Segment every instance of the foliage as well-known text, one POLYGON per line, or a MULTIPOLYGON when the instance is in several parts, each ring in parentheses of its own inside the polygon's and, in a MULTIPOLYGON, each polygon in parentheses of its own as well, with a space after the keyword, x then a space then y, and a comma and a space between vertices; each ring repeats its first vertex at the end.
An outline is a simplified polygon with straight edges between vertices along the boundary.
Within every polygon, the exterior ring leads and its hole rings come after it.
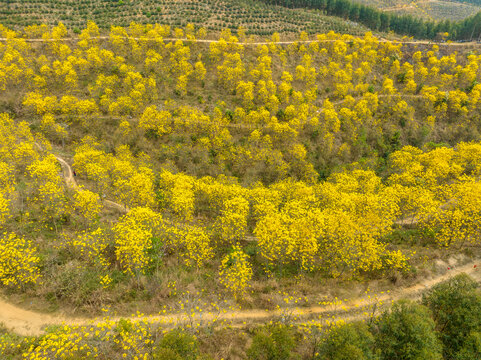
POLYGON ((316 359, 337 360, 353 360, 357 359, 362 360, 370 360, 379 359, 374 348, 375 340, 373 336, 369 331, 368 326, 363 322, 355 323, 336 326, 336 325, 328 331, 327 336, 320 344, 316 350, 316 359))
MULTIPOLYGON (((42 22, 54 26, 61 22, 77 33, 82 34, 82 30, 87 24, 87 19, 93 19, 101 29, 109 29, 113 23, 116 28, 127 27, 134 21, 146 24, 153 23, 165 24, 173 29, 190 25, 193 30, 185 31, 186 37, 198 36, 200 38, 205 37, 206 29, 212 31, 220 31, 225 28, 236 28, 242 25, 249 33, 255 33, 261 35, 270 34, 276 31, 294 33, 304 30, 321 31, 359 31, 358 26, 354 26, 340 19, 325 16, 302 9, 294 10, 266 5, 260 2, 252 2, 244 1, 240 3, 229 0, 224 1, 208 0, 200 3, 196 2, 172 0, 164 0, 160 3, 153 0, 144 0, 135 4, 125 0, 104 2, 96 0, 80 0, 74 4, 69 5, 51 0, 44 0, 40 2, 26 3, 14 2, 0 4, 0 23, 13 27, 22 26, 37 26, 42 22), (135 11, 141 7, 142 11, 135 11), (310 27, 305 25, 311 23, 310 27)), ((65 37, 64 33, 59 31, 50 33, 48 38, 55 39, 65 37)), ((89 36, 94 36, 94 31, 84 32, 85 44, 89 44, 89 36)))
POLYGON ((120 263, 122 270, 127 273, 132 274, 145 271, 150 260, 147 254, 148 250, 152 247, 152 238, 158 236, 162 228, 163 224, 162 217, 158 214, 147 208, 138 207, 130 210, 128 214, 124 215, 113 228, 116 241, 116 256, 120 263))
MULTIPOLYGON (((273 293, 302 289, 306 302, 317 301, 318 288, 354 279, 399 278, 415 272, 421 260, 414 250, 436 255, 479 245, 481 152, 480 135, 481 81, 480 55, 462 48, 420 44, 413 52, 411 45, 381 40, 369 33, 359 37, 331 32, 310 36, 306 32, 288 37, 277 34, 265 39, 249 38, 243 29, 209 34, 193 25, 178 27, 132 23, 127 27, 113 26, 107 35, 99 24, 90 23, 71 37, 66 26, 32 26, 16 32, 0 26, 0 85, 0 209, 1 230, 25 240, 25 248, 14 249, 40 259, 33 268, 44 279, 16 291, 59 305, 81 306, 83 310, 97 311, 109 304, 122 309, 127 302, 172 304, 185 296, 190 313, 196 313, 191 287, 200 292, 202 300, 215 298, 217 285, 225 288, 226 301, 276 305, 279 297, 273 293), (395 235, 407 233, 406 226, 417 236, 410 244, 395 235), (219 269, 219 276, 211 276, 212 269, 219 269), (207 42, 195 40, 209 36, 207 42)), ((466 336, 477 329, 475 325, 467 332, 459 331, 459 348, 465 345, 466 336)), ((133 340, 125 327, 117 334, 120 342, 133 340)), ((344 335, 360 343, 350 330, 344 335)), ((149 351, 139 345, 138 357, 149 351)), ((164 356, 178 356, 167 350, 164 356)))
POLYGON ((475 25, 479 20, 479 13, 463 21, 456 22, 442 21, 436 23, 432 21, 424 21, 417 16, 403 15, 387 12, 349 0, 262 0, 266 3, 295 8, 310 8, 322 10, 328 15, 332 15, 359 22, 371 29, 387 32, 392 31, 396 33, 422 38, 427 38, 434 39, 438 33, 442 33, 446 32, 450 34, 455 38, 463 39, 467 35, 469 30, 475 31, 475 25))
POLYGON ((477 332, 481 330, 481 320, 478 315, 481 310, 481 295, 477 289, 478 285, 474 280, 470 278, 465 274, 460 274, 445 282, 435 286, 423 296, 423 303, 431 309, 439 336, 444 345, 445 358, 454 358, 455 354, 464 347, 470 336, 471 332, 477 332))
POLYGON ((402 360, 417 359, 429 360, 442 359, 441 352, 442 348, 435 332, 435 325, 427 308, 421 305, 406 301, 402 301, 392 305, 391 311, 387 311, 376 321, 376 344, 380 351, 381 359, 398 359, 402 360))
POLYGON ((198 348, 197 339, 193 336, 180 329, 172 330, 163 335, 156 348, 153 355, 153 359, 162 360, 168 360, 181 359, 194 360, 198 358, 199 351, 198 348))
POLYGON ((222 211, 220 216, 217 218, 215 226, 217 227, 221 237, 225 242, 232 243, 242 239, 245 237, 247 230, 247 219, 249 212, 249 204, 247 200, 242 197, 235 197, 229 199, 224 202, 222 211))
POLYGON ((19 237, 12 233, 4 233, 0 240, 0 252, 2 255, 0 259, 0 281, 3 285, 8 286, 16 287, 20 288, 29 283, 36 283, 40 276, 40 270, 39 266, 40 260, 38 256, 37 249, 28 241, 23 238, 19 237))
POLYGON ((225 288, 236 296, 240 295, 246 291, 253 274, 251 266, 248 259, 248 255, 236 244, 227 255, 222 260, 219 273, 221 283, 225 288))
POLYGON ((80 259, 84 261, 89 265, 98 265, 106 267, 110 264, 105 253, 109 243, 107 239, 108 237, 104 229, 98 228, 96 229, 79 232, 72 235, 65 235, 65 242, 58 245, 55 247, 62 248, 71 248, 75 255, 80 259))
POLYGON ((292 359, 292 350, 294 349, 296 342, 292 333, 292 329, 288 326, 283 324, 276 323, 259 329, 253 338, 252 343, 247 352, 248 359, 255 360, 269 360, 292 359))
POLYGON ((187 221, 192 219, 194 209, 195 195, 193 191, 193 179, 190 177, 183 174, 173 174, 167 171, 163 171, 160 175, 160 184, 166 194, 167 192, 167 201, 175 215, 182 219, 187 221))
POLYGON ((56 219, 62 217, 67 211, 67 201, 63 189, 62 179, 59 175, 58 164, 54 155, 48 155, 43 159, 34 161, 32 164, 27 167, 27 172, 31 179, 30 185, 32 189, 32 194, 29 200, 38 204, 42 212, 44 221, 52 221, 55 223, 56 219))
POLYGON ((91 222, 99 217, 99 215, 102 209, 99 195, 88 190, 79 190, 74 195, 74 209, 78 212, 80 216, 88 222, 91 222))
POLYGON ((453 359, 458 360, 467 360, 479 358, 481 355, 481 334, 478 332, 474 332, 469 334, 465 340, 463 345, 461 349, 456 353, 453 359))
POLYGON ((199 268, 212 258, 214 255, 213 250, 210 244, 210 239, 209 237, 202 228, 194 227, 190 227, 186 232, 184 237, 185 251, 185 261, 188 266, 195 266, 199 268))
POLYGON ((0 224, 4 224, 8 218, 9 216, 10 211, 9 207, 10 203, 8 199, 7 199, 2 195, 0 195, 0 224))

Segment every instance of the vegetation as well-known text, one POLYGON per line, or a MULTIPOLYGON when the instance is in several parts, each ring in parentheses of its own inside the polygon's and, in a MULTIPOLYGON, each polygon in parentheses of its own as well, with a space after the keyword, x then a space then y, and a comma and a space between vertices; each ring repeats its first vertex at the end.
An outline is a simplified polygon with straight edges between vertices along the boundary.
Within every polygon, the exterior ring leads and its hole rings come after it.
POLYGON ((456 2, 464 2, 477 5, 481 5, 481 1, 479 0, 473 0, 461 1, 457 0, 456 2))
POLYGON ((288 359, 293 358, 292 351, 295 346, 295 340, 290 327, 282 324, 274 324, 274 325, 263 327, 265 328, 260 328, 253 338, 252 343, 247 352, 248 358, 253 360, 274 359, 288 359))
POLYGON ((481 34, 481 30, 475 28, 480 26, 481 12, 477 14, 459 22, 441 21, 425 21, 421 18, 417 16, 392 14, 375 8, 347 0, 261 0, 269 4, 285 6, 291 8, 309 8, 321 10, 328 15, 332 15, 358 22, 366 26, 372 30, 378 30, 384 32, 392 31, 399 34, 413 36, 417 38, 434 39, 438 37, 440 33, 449 33, 451 39, 477 39, 481 34))
POLYGON ((29 26, 18 32, 2 26, 0 50, 0 287, 9 299, 35 299, 37 308, 58 307, 96 314, 133 311, 159 312, 159 317, 120 320, 117 316, 100 323, 82 323, 49 328, 43 336, 21 337, 6 332, 0 338, 0 353, 13 358, 143 358, 172 359, 223 357, 207 345, 226 338, 242 343, 240 358, 265 359, 352 359, 450 359, 479 353, 480 297, 474 281, 460 276, 427 292, 421 303, 399 302, 376 317, 376 307, 356 315, 367 323, 343 325, 336 320, 342 289, 376 280, 386 289, 391 281, 412 281, 418 272, 432 271, 432 261, 454 253, 477 256, 481 229, 481 153, 479 112, 481 107, 480 56, 476 51, 451 51, 449 46, 405 44, 380 40, 367 32, 362 38, 331 32, 310 37, 304 31, 291 41, 283 41, 277 32, 267 39, 249 37, 243 28, 222 31, 217 40, 206 40, 207 30, 190 24, 183 28, 133 23, 127 28, 113 26, 107 36, 92 21, 76 35, 63 26, 29 26), (241 306, 251 308, 265 319, 265 307, 281 322, 235 332, 219 321, 219 313, 241 306), (333 315, 303 323, 293 317, 293 307, 312 304, 332 306, 333 315))
MULTIPOLYGON (((314 285, 320 279, 376 277, 396 273, 408 275, 419 257, 411 246, 395 241, 400 225, 414 225, 422 244, 444 250, 479 244, 480 172, 481 143, 473 142, 479 135, 479 54, 442 54, 437 46, 413 53, 413 64, 403 60, 405 52, 401 44, 380 41, 368 33, 362 39, 333 33, 319 35, 308 43, 305 32, 294 43, 276 43, 278 35, 259 45, 246 38, 244 44, 226 30, 217 42, 206 43, 193 41, 206 32, 189 25, 184 29, 133 24, 128 29, 113 27, 107 39, 99 38, 99 27, 90 22, 74 43, 61 41, 69 35, 63 24, 50 29, 44 26, 27 27, 22 34, 3 28, 3 36, 11 39, 2 46, 3 81, 1 131, 3 220, 7 251, 13 258, 1 282, 52 302, 77 306, 86 302, 98 311, 104 305, 157 297, 157 289, 171 282, 187 284, 193 275, 198 280, 197 291, 213 286, 222 294, 242 295, 273 277, 285 282, 293 274, 314 285), (71 179, 63 157, 63 173, 57 156, 63 152, 77 175, 71 179), (24 36, 53 40, 43 43, 25 43, 24 36), (163 41, 177 34, 191 41, 163 41), (168 269, 176 269, 176 275, 166 276, 168 269)), ((167 293, 157 301, 175 301, 167 293)))
POLYGON ((164 0, 160 1, 148 0, 135 1, 131 0, 110 1, 102 0, 82 0, 76 1, 40 0, 18 1, 11 0, 0 3, 0 24, 18 29, 24 26, 46 24, 53 26, 61 22, 77 33, 86 26, 88 19, 95 21, 101 29, 109 29, 112 24, 126 28, 132 22, 147 24, 156 22, 171 26, 184 28, 188 23, 204 27, 210 31, 235 30, 241 27, 246 29, 247 34, 270 35, 274 32, 296 34, 303 30, 311 34, 330 31, 359 35, 368 30, 386 32, 392 31, 400 35, 406 35, 424 39, 441 39, 440 34, 449 33, 451 39, 465 40, 470 39, 478 39, 481 33, 481 21, 477 13, 481 8, 473 6, 463 5, 457 2, 429 3, 436 10, 431 11, 413 1, 390 2, 391 6, 406 4, 412 8, 402 8, 398 11, 382 11, 389 3, 366 0, 361 3, 354 0, 220 0, 193 1, 189 0, 164 0))
POLYGON ((365 322, 352 322, 354 323, 344 324, 340 326, 334 327, 325 335, 325 339, 316 347, 315 359, 338 360, 346 360, 351 359, 368 360, 377 359, 378 357, 375 347, 375 339, 365 322))
POLYGON ((14 28, 20 28, 24 26, 46 24, 52 26, 62 22, 70 29, 78 32, 86 26, 87 20, 94 20, 101 29, 109 29, 111 25, 126 27, 132 22, 145 23, 159 23, 175 27, 184 27, 189 23, 204 27, 210 31, 220 31, 227 28, 234 30, 241 26, 247 29, 248 34, 266 35, 274 32, 295 34, 301 31, 308 31, 312 33, 333 31, 343 33, 360 34, 366 31, 364 27, 335 18, 324 15, 318 11, 314 11, 303 9, 287 9, 282 7, 270 6, 256 0, 206 0, 202 1, 188 0, 121 0, 117 1, 99 0, 30 0, 24 1, 11 0, 0 2, 0 23, 6 26, 14 28))
POLYGON ((442 359, 441 351, 441 347, 434 331, 434 322, 426 308, 421 305, 404 302, 400 302, 393 305, 392 309, 384 314, 379 320, 377 326, 377 340, 380 351, 380 359, 404 359, 408 360, 415 359, 442 359))
MULTIPOLYGON (((347 360, 419 359, 423 360, 440 359, 476 359, 480 352, 479 339, 480 324, 473 328, 468 336, 464 337, 456 350, 444 344, 445 356, 442 355, 443 343, 440 339, 447 335, 442 328, 437 328, 435 314, 444 311, 444 304, 438 303, 431 297, 462 298, 466 295, 476 297, 476 307, 481 306, 479 290, 472 287, 473 281, 462 275, 437 286, 423 301, 433 301, 430 308, 414 302, 404 300, 393 304, 392 309, 383 311, 380 315, 349 323, 340 320, 319 326, 319 322, 291 323, 274 322, 242 331, 224 326, 207 325, 191 327, 186 323, 174 329, 167 330, 148 320, 134 321, 123 319, 79 327, 67 326, 49 329, 46 334, 36 337, 22 337, 11 334, 4 330, 0 336, 0 351, 6 359, 100 358, 105 359, 199 359, 236 358, 256 360, 266 359, 347 360)), ((450 331, 465 333, 463 323, 453 323, 450 331)), ((451 310, 460 311, 460 305, 454 305, 451 310)), ((470 318, 478 317, 478 313, 471 313, 470 318)))
POLYGON ((409 15, 422 18, 425 20, 435 20, 439 21, 446 20, 457 21, 462 20, 480 11, 481 9, 479 1, 460 1, 438 0, 426 1, 420 0, 416 1, 402 0, 354 0, 354 2, 375 7, 387 12, 399 15, 409 15))
POLYGON ((478 284, 467 276, 459 276, 454 279, 446 283, 438 285, 424 295, 423 303, 431 309, 437 328, 440 333, 440 338, 444 345, 445 353, 445 357, 450 358, 456 358, 456 354, 463 348, 468 341, 475 341, 471 346, 475 346, 476 342, 476 334, 471 334, 476 332, 481 326, 481 319, 476 315, 480 309, 481 301, 480 295, 476 290, 478 284))

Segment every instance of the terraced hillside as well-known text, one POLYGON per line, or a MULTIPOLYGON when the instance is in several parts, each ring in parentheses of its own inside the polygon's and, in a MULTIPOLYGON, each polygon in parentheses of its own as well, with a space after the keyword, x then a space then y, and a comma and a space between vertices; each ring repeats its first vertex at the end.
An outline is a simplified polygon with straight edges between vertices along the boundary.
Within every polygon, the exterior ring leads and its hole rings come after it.
POLYGON ((357 2, 362 4, 376 7, 387 12, 402 15, 409 15, 421 17, 425 19, 442 20, 461 20, 473 15, 481 10, 480 2, 475 0, 471 1, 430 0, 354 0, 357 2))
POLYGON ((176 27, 182 27, 189 23, 204 27, 208 30, 219 31, 225 28, 237 29, 240 25, 244 27, 251 33, 261 35, 270 34, 276 31, 297 33, 302 30, 313 32, 327 32, 331 30, 342 33, 359 34, 365 31, 363 27, 351 22, 347 22, 341 19, 322 15, 320 11, 299 9, 288 9, 283 7, 267 5, 261 2, 249 0, 205 0, 201 1, 191 0, 121 0, 117 1, 101 0, 12 0, 0 2, 0 24, 13 28, 43 23, 50 25, 55 25, 60 21, 70 28, 83 28, 88 20, 93 20, 102 28, 109 28, 111 24, 122 26, 127 26, 133 21, 143 23, 159 23, 176 27))

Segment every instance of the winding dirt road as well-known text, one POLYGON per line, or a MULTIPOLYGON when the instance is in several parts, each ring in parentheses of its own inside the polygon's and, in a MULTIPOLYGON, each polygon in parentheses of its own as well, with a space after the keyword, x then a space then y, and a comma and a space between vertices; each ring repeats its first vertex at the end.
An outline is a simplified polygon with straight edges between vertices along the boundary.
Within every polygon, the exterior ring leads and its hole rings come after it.
MULTIPOLYGON (((334 314, 346 320, 359 319, 370 315, 363 314, 361 309, 381 303, 388 305, 392 301, 406 298, 413 299, 418 299, 424 291, 439 283, 449 279, 461 273, 465 273, 471 276, 477 281, 481 281, 481 273, 476 266, 481 260, 470 262, 462 266, 448 270, 445 274, 429 279, 424 280, 413 286, 398 289, 392 292, 377 296, 363 297, 351 299, 341 305, 316 306, 295 308, 289 310, 289 316, 297 322, 326 317, 334 314)), ((77 317, 72 317, 63 313, 43 314, 23 309, 8 303, 0 298, 0 321, 13 331, 21 335, 41 335, 44 327, 48 325, 58 325, 63 324, 73 326, 82 326, 101 323, 106 320, 99 318, 92 319, 77 317)), ((128 318, 133 321, 143 321, 151 323, 158 323, 168 326, 184 323, 188 320, 197 322, 214 320, 221 321, 225 320, 234 326, 240 326, 245 322, 266 322, 281 317, 286 310, 267 311, 254 309, 254 310, 229 311, 222 313, 207 313, 190 316, 186 313, 177 313, 166 315, 159 315, 123 317, 110 317, 108 321, 116 321, 122 318, 128 318)))

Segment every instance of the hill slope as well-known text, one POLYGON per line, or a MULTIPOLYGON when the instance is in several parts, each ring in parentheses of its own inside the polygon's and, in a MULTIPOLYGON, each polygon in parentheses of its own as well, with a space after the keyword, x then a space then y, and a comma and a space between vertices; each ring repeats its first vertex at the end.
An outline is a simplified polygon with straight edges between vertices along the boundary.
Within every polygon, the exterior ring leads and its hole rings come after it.
POLYGON ((480 2, 475 0, 462 2, 460 1, 438 0, 417 0, 413 1, 405 0, 354 0, 358 3, 375 7, 386 12, 402 15, 409 15, 421 17, 427 20, 461 20, 473 15, 481 10, 481 6, 480 2))
POLYGON ((382 2, 378 0, 300 0, 208 0, 204 1, 182 0, 120 0, 116 1, 100 0, 30 0, 26 1, 11 0, 0 2, 0 24, 16 29, 35 24, 55 25, 61 22, 71 29, 79 29, 85 27, 88 20, 94 20, 100 28, 108 29, 111 25, 128 26, 131 22, 169 25, 174 28, 184 27, 189 23, 217 32, 227 28, 232 29, 245 28, 248 34, 267 35, 275 32, 295 34, 304 31, 311 33, 325 33, 331 31, 361 36, 368 28, 373 31, 388 32, 425 39, 436 39, 440 33, 449 33, 451 39, 469 39, 479 37, 472 29, 481 29, 476 23, 480 21, 475 16, 481 8, 476 4, 472 4, 439 0, 410 1, 406 0, 382 2), (446 19, 457 20, 453 23, 439 22, 446 19))
POLYGON ((331 30, 344 33, 359 34, 365 30, 362 26, 333 17, 324 16, 319 11, 300 9, 288 9, 283 7, 268 5, 257 1, 243 0, 239 1, 229 0, 206 0, 202 1, 176 0, 164 0, 160 1, 148 0, 123 0, 117 1, 95 0, 54 0, 28 1, 12 0, 7 2, 0 2, 0 23, 9 27, 17 28, 34 24, 40 24, 55 25, 60 21, 70 28, 83 28, 88 20, 93 20, 102 28, 108 28, 112 25, 127 26, 133 21, 143 23, 159 23, 177 27, 182 27, 189 23, 216 31, 226 28, 236 29, 240 26, 245 27, 251 33, 261 35, 272 33, 276 31, 296 33, 303 30, 311 32, 327 32, 331 30))

